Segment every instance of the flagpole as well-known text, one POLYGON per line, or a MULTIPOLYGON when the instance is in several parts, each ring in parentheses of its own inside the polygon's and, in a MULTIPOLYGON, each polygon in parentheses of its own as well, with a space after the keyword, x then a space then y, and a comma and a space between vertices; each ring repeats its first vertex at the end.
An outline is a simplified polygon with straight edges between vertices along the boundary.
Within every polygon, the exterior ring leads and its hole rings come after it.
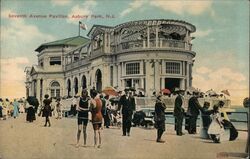
POLYGON ((78 26, 79 29, 78 36, 80 36, 80 20, 78 26))

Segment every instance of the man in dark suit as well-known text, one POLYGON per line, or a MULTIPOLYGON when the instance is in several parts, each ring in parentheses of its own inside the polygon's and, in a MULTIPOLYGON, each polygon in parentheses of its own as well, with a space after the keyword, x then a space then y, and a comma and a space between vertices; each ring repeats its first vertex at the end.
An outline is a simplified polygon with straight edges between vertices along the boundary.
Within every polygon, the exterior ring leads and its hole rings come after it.
POLYGON ((162 95, 160 94, 158 94, 156 99, 155 108, 154 121, 155 119, 155 126, 157 130, 157 137, 156 142, 162 143, 166 142, 160 138, 162 137, 162 136, 165 130, 165 112, 166 106, 162 101, 161 99, 162 95))
POLYGON ((123 136, 127 136, 126 135, 130 136, 130 132, 132 117, 133 111, 131 105, 131 97, 129 97, 128 92, 127 90, 124 95, 122 95, 118 104, 118 110, 123 109, 121 110, 122 114, 122 124, 123 136))
POLYGON ((184 108, 182 107, 183 103, 183 95, 184 91, 183 90, 179 90, 175 92, 178 94, 178 95, 175 100, 174 114, 175 118, 175 123, 176 133, 178 136, 182 136, 183 135, 182 130, 182 126, 184 114, 184 108))
POLYGON ((188 132, 190 134, 196 134, 196 126, 197 118, 199 114, 199 110, 201 107, 201 106, 198 101, 199 92, 193 92, 193 96, 189 99, 188 104, 188 113, 190 117, 189 119, 188 132))

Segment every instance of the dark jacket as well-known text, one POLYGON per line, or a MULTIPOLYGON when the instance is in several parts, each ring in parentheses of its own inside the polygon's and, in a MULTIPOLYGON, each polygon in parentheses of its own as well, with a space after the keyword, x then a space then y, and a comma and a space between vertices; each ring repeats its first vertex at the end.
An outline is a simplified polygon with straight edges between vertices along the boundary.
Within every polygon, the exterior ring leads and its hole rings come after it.
POLYGON ((194 96, 190 98, 188 104, 188 111, 189 115, 194 116, 198 116, 199 114, 199 110, 201 107, 198 101, 198 98, 194 96))
POLYGON ((118 110, 120 110, 121 108, 122 105, 122 113, 124 115, 132 115, 133 111, 132 110, 131 102, 129 98, 127 100, 126 95, 123 95, 123 97, 122 95, 118 104, 118 110))
POLYGON ((42 117, 45 117, 52 116, 52 110, 50 105, 52 101, 49 99, 44 99, 43 101, 44 105, 42 117))
POLYGON ((165 111, 166 107, 164 103, 162 101, 158 100, 157 100, 155 104, 155 119, 153 120, 158 121, 165 121, 165 111))
POLYGON ((183 116, 184 110, 182 107, 183 102, 182 99, 181 95, 178 95, 176 99, 175 100, 174 115, 175 116, 183 116))

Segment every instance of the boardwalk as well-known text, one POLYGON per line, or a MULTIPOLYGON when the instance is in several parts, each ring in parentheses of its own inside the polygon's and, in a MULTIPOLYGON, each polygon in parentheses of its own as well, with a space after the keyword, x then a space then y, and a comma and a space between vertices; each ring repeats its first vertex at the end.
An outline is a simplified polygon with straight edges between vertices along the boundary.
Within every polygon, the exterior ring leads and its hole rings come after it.
MULTIPOLYGON (((240 132, 239 137, 236 141, 230 142, 226 142, 219 144, 215 144, 208 140, 199 139, 199 135, 192 135, 176 136, 171 125, 167 125, 167 131, 163 136, 167 143, 161 144, 155 142, 156 130, 154 129, 132 128, 131 135, 130 137, 122 136, 121 129, 113 128, 102 130, 103 142, 101 149, 93 148, 93 130, 90 124, 88 126, 88 136, 87 147, 83 147, 75 148, 76 136, 77 129, 76 124, 76 119, 65 118, 60 120, 52 119, 52 127, 43 127, 44 119, 40 117, 33 123, 26 123, 24 115, 22 115, 16 119, 11 118, 6 121, 0 121, 0 158, 4 159, 79 159, 83 158, 90 159, 142 159, 175 159, 182 159, 195 158, 200 159, 204 158, 209 159, 218 158, 238 158, 243 155, 246 144, 247 132, 240 132)), ((83 141, 81 137, 81 144, 83 141)))

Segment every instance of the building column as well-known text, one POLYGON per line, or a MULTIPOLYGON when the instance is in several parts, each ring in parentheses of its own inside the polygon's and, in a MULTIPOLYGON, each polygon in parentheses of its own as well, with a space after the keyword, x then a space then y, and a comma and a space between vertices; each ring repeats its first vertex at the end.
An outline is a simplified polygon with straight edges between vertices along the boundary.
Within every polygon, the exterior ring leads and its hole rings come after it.
POLYGON ((106 53, 107 45, 107 36, 106 32, 102 34, 103 38, 103 52, 106 53))
POLYGON ((191 75, 190 80, 189 86, 192 86, 192 78, 193 80, 192 73, 193 63, 190 63, 190 67, 191 65, 189 72, 190 70, 190 77, 191 75))
POLYGON ((36 85, 37 85, 36 90, 36 98, 39 99, 40 99, 40 78, 37 78, 36 85))
POLYGON ((118 63, 117 64, 117 83, 118 87, 122 88, 120 87, 122 87, 120 80, 121 82, 121 75, 122 77, 121 72, 121 68, 122 62, 118 63))
POLYGON ((118 66, 119 65, 115 64, 113 66, 113 86, 116 86, 114 87, 118 86, 118 66))
POLYGON ((165 77, 162 77, 161 80, 161 89, 164 89, 165 87, 165 77))
POLYGON ((122 73, 121 76, 124 76, 126 74, 125 69, 126 69, 125 62, 124 63, 123 61, 121 66, 122 66, 121 70, 122 68, 121 73, 122 73))
POLYGON ((154 89, 158 91, 159 89, 160 91, 160 78, 159 80, 160 74, 160 66, 159 62, 161 61, 157 60, 154 60, 154 89))
POLYGON ((70 82, 70 87, 69 96, 73 96, 73 94, 74 88, 73 90, 74 85, 74 81, 73 81, 71 76, 73 75, 71 73, 69 78, 70 82))
POLYGON ((181 66, 182 70, 182 75, 185 76, 185 61, 182 61, 181 64, 182 68, 181 66))
POLYGON ((159 44, 158 40, 159 42, 158 35, 158 31, 159 29, 157 24, 156 26, 156 30, 155 28, 156 34, 155 32, 156 36, 156 48, 158 48, 158 42, 159 44))
POLYGON ((183 78, 181 78, 180 81, 180 88, 181 90, 185 90, 185 82, 183 78))
POLYGON ((80 91, 80 96, 81 94, 80 90, 81 91, 82 91, 81 82, 81 75, 79 74, 76 76, 78 80, 78 87, 77 85, 78 89, 78 94, 80 91))
POLYGON ((67 89, 68 91, 67 84, 67 79, 68 78, 64 77, 64 86, 65 90, 64 88, 62 96, 67 96, 67 89))
POLYGON ((92 84, 93 80, 91 75, 92 73, 91 69, 90 69, 86 77, 87 81, 87 88, 90 88, 88 89, 92 88, 92 84), (87 79, 87 77, 88 77, 88 78, 87 79))
POLYGON ((70 63, 74 63, 74 51, 71 56, 72 62, 70 63))
POLYGON ((144 74, 143 69, 143 64, 144 66, 143 61, 142 59, 140 62, 140 75, 143 75, 144 74))
POLYGON ((108 38, 107 48, 107 52, 110 53, 111 47, 110 45, 111 41, 110 43, 111 36, 108 32, 107 37, 108 35, 107 39, 108 38))
POLYGON ((191 87, 190 86, 189 83, 190 83, 190 79, 189 74, 190 76, 189 70, 190 72, 189 67, 189 62, 186 62, 187 76, 186 74, 187 84, 187 88, 191 87))
POLYGON ((153 90, 154 84, 152 70, 152 69, 151 65, 150 60, 146 60, 145 63, 146 67, 145 65, 146 69, 145 76, 145 84, 146 82, 145 86, 146 86, 145 90, 147 94, 151 94, 149 93, 153 90))
POLYGON ((151 47, 150 46, 150 30, 148 25, 147 27, 147 48, 151 47))
POLYGON ((110 74, 110 65, 108 64, 104 64, 102 68, 102 89, 106 87, 106 86, 110 86, 110 77, 111 79, 110 74))
POLYGON ((144 85, 144 78, 142 76, 140 79, 140 83, 139 87, 142 88, 144 88, 145 90, 144 85))

